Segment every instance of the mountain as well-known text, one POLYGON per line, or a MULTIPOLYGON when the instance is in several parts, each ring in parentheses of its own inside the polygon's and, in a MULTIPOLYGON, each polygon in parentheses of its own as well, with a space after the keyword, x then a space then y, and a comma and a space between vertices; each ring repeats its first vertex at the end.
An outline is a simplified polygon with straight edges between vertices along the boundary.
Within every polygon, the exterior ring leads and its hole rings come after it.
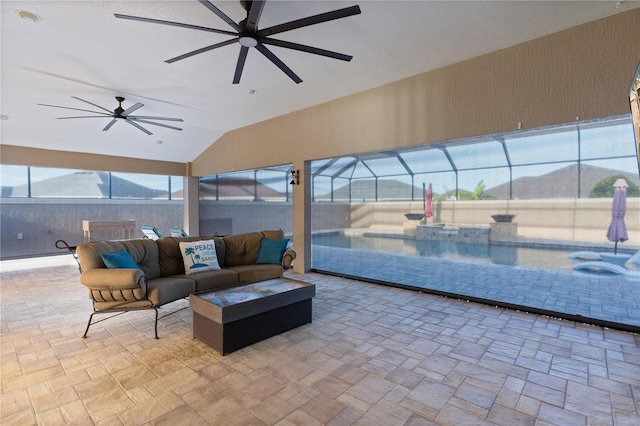
MULTIPOLYGON (((109 191, 109 173, 103 172, 80 171, 69 174, 31 182, 31 197, 83 198, 129 198, 144 199, 167 198, 167 191, 154 189, 111 175, 111 195, 109 191)), ((13 187, 2 187, 2 196, 7 197, 13 196, 24 197, 28 196, 28 185, 24 184, 13 187)))
MULTIPOLYGON (((375 180, 368 180, 358 179, 351 182, 351 188, 348 184, 334 190, 334 201, 348 201, 351 190, 352 197, 352 201, 357 201, 366 200, 375 201, 377 193, 377 200, 381 201, 394 200, 405 200, 411 198, 412 190, 412 185, 397 180, 389 179, 378 179, 377 184, 377 191, 376 190, 375 180)), ((331 196, 330 192, 325 194, 315 195, 314 199, 318 201, 331 201, 331 196)), ((421 187, 413 187, 415 200, 421 200, 423 197, 423 191, 421 187)))
MULTIPOLYGON (((580 169, 580 197, 587 198, 595 185, 603 179, 615 175, 623 175, 629 183, 634 183, 640 186, 640 177, 636 174, 626 173, 616 170, 583 164, 578 168, 578 164, 573 164, 543 175, 533 177, 529 176, 516 179, 512 182, 512 199, 538 199, 561 198, 578 198, 578 178, 580 169)), ((509 199, 509 182, 489 189, 485 189, 484 195, 494 197, 498 199, 509 199)))
MULTIPOLYGON (((278 191, 251 178, 239 177, 219 177, 211 180, 201 180, 199 184, 199 193, 201 198, 215 199, 217 190, 219 198, 236 198, 253 199, 257 194, 257 198, 284 198, 285 194, 278 191)), ((286 179, 281 179, 282 182, 286 182, 286 179)))

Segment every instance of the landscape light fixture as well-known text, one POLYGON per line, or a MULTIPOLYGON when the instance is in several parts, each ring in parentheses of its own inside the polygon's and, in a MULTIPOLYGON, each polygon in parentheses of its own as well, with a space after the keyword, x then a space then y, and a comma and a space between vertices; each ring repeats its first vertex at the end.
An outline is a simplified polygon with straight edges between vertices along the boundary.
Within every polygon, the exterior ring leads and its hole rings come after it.
POLYGON ((299 185, 300 183, 300 176, 299 169, 293 170, 295 169, 291 169, 291 178, 290 185, 299 185))

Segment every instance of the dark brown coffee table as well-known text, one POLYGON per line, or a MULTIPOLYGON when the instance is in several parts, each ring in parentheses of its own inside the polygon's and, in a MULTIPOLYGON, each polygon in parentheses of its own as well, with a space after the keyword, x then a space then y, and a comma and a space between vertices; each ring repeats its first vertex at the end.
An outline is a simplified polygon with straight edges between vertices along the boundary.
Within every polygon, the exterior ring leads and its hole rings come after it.
POLYGON ((312 323, 312 299, 315 295, 315 285, 285 278, 279 278, 218 290, 190 294, 190 307, 193 311, 193 336, 217 350, 223 355, 307 323, 312 323))

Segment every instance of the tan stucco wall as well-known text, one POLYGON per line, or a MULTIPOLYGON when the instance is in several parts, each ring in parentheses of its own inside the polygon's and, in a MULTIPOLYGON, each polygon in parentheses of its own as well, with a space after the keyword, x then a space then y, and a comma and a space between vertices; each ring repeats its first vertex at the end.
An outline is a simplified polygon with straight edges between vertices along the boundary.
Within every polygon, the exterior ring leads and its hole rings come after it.
POLYGON ((17 165, 23 165, 35 167, 65 168, 74 169, 131 173, 156 174, 175 176, 186 176, 188 172, 188 165, 184 163, 138 159, 125 157, 50 150, 23 147, 8 145, 0 145, 0 164, 17 165))

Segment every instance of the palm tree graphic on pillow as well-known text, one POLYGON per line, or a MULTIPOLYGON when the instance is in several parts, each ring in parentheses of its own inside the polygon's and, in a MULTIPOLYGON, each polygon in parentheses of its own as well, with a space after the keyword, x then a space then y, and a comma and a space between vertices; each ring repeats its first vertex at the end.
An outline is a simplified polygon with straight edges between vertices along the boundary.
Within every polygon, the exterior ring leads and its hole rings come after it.
POLYGON ((192 261, 192 264, 189 269, 192 269, 202 267, 207 267, 208 265, 204 263, 198 263, 201 257, 199 254, 195 254, 195 252, 194 248, 190 247, 189 247, 185 249, 184 254, 190 256, 192 261))

